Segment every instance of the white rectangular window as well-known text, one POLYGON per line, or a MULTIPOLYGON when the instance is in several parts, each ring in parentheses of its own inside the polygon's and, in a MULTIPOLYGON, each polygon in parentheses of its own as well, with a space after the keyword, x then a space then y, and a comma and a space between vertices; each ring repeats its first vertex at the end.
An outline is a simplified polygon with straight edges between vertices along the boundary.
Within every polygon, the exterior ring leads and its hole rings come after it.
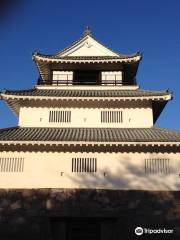
POLYGON ((72 81, 73 79, 73 72, 71 71, 53 71, 53 74, 52 79, 55 80, 60 80, 58 81, 62 80, 63 81, 68 81, 66 80, 72 81))
POLYGON ((122 84, 122 72, 120 71, 104 71, 106 72, 101 72, 101 76, 102 84, 110 83, 115 84, 115 83, 118 84, 122 84))
POLYGON ((122 123, 123 121, 123 112, 121 111, 101 111, 101 123, 122 123))
POLYGON ((0 172, 4 172, 8 173, 9 171, 9 173, 16 172, 23 172, 24 170, 24 158, 0 158, 0 172))
POLYGON ((67 123, 71 122, 71 111, 50 111, 49 114, 49 122, 52 123, 60 123, 64 122, 67 123))
POLYGON ((145 173, 153 173, 153 174, 157 173, 166 174, 170 174, 171 170, 170 165, 170 160, 168 159, 145 159, 145 173))
POLYGON ((97 159, 95 158, 72 158, 72 172, 97 172, 97 159))

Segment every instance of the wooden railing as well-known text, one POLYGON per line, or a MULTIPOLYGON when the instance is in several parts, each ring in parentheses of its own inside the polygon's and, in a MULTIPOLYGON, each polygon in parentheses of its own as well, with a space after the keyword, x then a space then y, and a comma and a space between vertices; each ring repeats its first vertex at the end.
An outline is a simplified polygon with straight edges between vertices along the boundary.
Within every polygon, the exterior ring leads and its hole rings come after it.
POLYGON ((113 85, 122 85, 122 80, 103 80, 96 82, 79 81, 69 80, 46 80, 38 79, 38 85, 57 85, 55 86, 64 85, 102 85, 106 86, 113 85))

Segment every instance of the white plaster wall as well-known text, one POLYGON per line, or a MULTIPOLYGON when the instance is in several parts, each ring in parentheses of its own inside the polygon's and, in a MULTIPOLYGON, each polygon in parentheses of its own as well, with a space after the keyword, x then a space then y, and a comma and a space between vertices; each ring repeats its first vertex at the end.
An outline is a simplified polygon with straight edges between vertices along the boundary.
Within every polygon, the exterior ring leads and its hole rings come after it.
POLYGON ((62 56, 98 56, 118 56, 117 54, 113 52, 109 49, 107 48, 103 45, 99 43, 94 39, 90 36, 87 36, 84 40, 79 43, 68 51, 64 51, 66 52, 59 55, 62 56))
POLYGON ((153 127, 153 118, 152 111, 151 107, 131 108, 101 108, 41 108, 21 107, 20 111, 19 122, 19 126, 24 127, 86 127, 101 128, 105 127, 120 128, 140 128, 138 127, 144 128, 153 127), (55 123, 49 122, 49 110, 66 111, 71 111, 71 123, 55 123), (101 123, 101 111, 123 111, 123 123, 101 123))
POLYGON ((163 154, 161 153, 56 153, 47 153, 19 152, 21 153, 13 152, 1 152, 0 154, 1 158, 14 157, 23 157, 25 162, 24 167, 24 172, 15 173, 13 172, 9 173, 0 172, 0 188, 84 188, 117 189, 131 189, 154 190, 180 190, 180 180, 179 176, 180 172, 180 153, 163 154), (88 157, 97 158, 97 173, 72 173, 72 157, 88 157), (153 174, 149 174, 145 173, 144 162, 146 158, 151 159, 163 158, 171 160, 170 161, 171 174, 167 175, 161 173, 153 174))

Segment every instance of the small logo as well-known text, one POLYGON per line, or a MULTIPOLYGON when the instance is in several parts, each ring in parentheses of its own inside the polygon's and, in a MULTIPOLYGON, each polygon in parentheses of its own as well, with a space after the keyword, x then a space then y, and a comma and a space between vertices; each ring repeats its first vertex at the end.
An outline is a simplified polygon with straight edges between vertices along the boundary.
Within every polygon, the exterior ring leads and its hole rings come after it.
POLYGON ((85 46, 88 48, 92 48, 90 47, 94 46, 87 41, 85 44, 85 46))
POLYGON ((136 227, 135 230, 135 234, 138 235, 142 235, 143 233, 143 228, 141 227, 136 227))

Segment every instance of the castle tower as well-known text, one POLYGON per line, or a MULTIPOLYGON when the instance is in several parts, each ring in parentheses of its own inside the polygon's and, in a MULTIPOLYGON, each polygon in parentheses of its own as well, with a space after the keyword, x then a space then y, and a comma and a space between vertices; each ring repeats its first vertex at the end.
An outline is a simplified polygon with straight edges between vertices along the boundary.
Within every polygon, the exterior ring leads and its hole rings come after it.
POLYGON ((35 88, 24 90, 6 90, 1 93, 1 98, 15 114, 19 120, 18 126, 0 130, 0 189, 66 189, 72 190, 83 189, 87 191, 92 189, 113 190, 145 190, 149 191, 162 190, 180 190, 179 178, 180 170, 180 132, 154 127, 156 122, 168 101, 172 99, 172 94, 169 90, 161 91, 140 90, 136 78, 137 70, 142 57, 140 52, 130 55, 117 53, 106 47, 94 38, 88 27, 80 39, 70 46, 54 55, 44 55, 37 52, 33 53, 33 59, 39 71, 39 77, 35 88))

